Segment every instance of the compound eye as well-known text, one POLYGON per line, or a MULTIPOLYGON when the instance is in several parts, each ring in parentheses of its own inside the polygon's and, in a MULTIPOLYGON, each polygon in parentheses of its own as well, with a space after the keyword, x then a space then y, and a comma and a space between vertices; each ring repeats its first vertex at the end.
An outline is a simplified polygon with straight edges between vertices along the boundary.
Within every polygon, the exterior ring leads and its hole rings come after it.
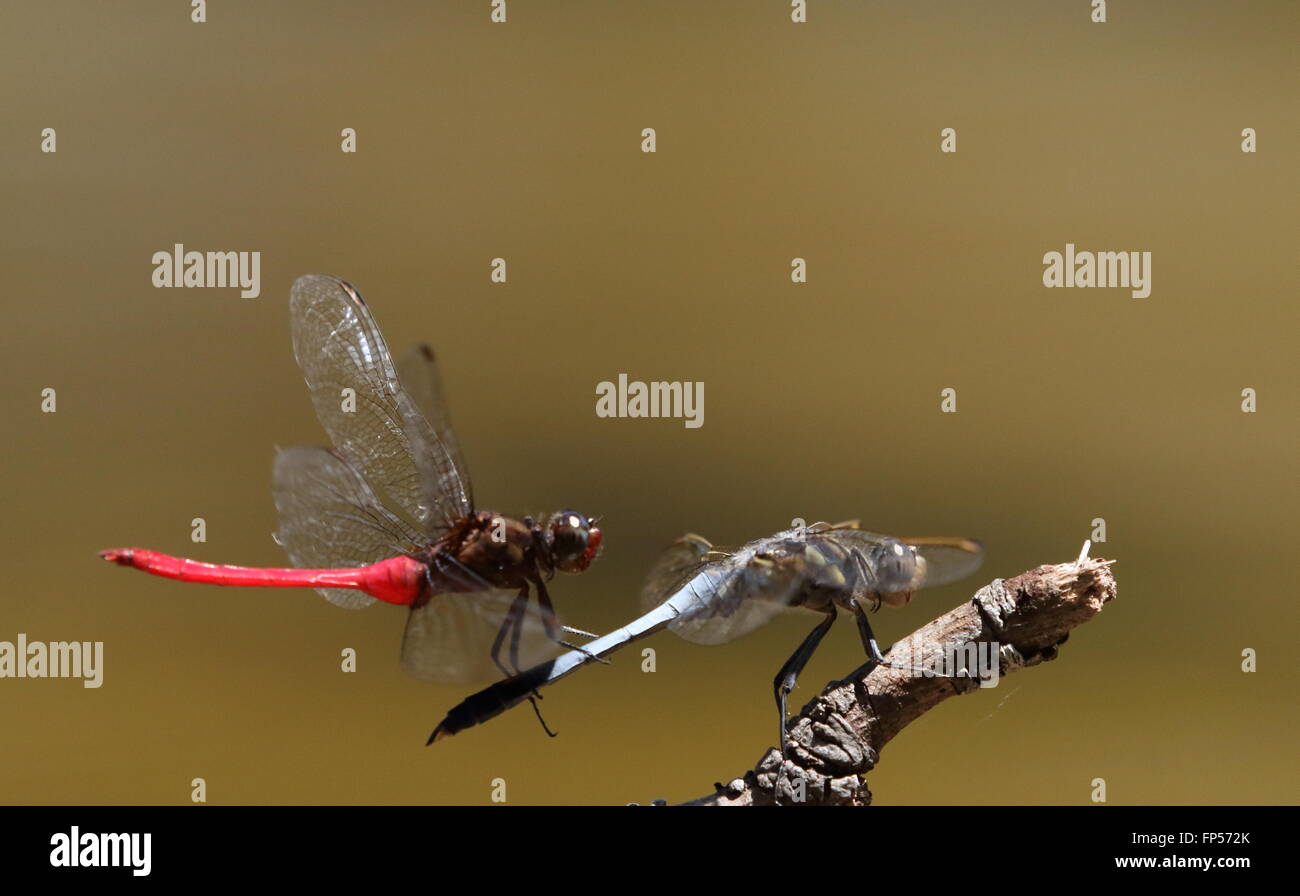
POLYGON ((904 589, 910 586, 916 570, 916 556, 914 547, 895 542, 887 548, 882 563, 884 574, 881 578, 890 590, 897 589, 904 589))
POLYGON ((562 511, 553 516, 549 524, 552 534, 558 538, 563 538, 579 537, 587 531, 590 525, 586 517, 575 511, 562 511))
POLYGON ((589 520, 583 515, 575 511, 563 511, 554 515, 548 526, 551 536, 551 547, 556 567, 562 570, 568 571, 580 563, 588 547, 588 540, 591 527, 589 520))
POLYGON ((569 553, 581 547, 581 534, 577 529, 567 527, 556 530, 554 543, 557 551, 563 553, 569 553))

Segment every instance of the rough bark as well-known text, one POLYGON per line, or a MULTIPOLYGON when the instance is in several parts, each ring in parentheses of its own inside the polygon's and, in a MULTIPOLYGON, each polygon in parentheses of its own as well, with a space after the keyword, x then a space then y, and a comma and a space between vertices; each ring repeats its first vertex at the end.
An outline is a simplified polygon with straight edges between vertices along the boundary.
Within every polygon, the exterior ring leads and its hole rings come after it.
MULTIPOLYGON (((782 775, 777 748, 770 748, 753 769, 689 805, 773 805, 773 788, 779 784, 781 805, 797 804, 797 782, 802 778, 804 805, 868 805, 872 797, 862 776, 876 765, 881 749, 911 722, 949 697, 981 689, 979 681, 969 677, 926 677, 907 670, 866 664, 841 681, 832 682, 789 723, 788 750, 782 775)), ((928 667, 930 662, 915 663, 916 658, 943 656, 945 645, 984 644, 987 657, 996 648, 999 677, 1055 658, 1071 630, 1093 618, 1117 593, 1109 561, 1083 558, 1076 562, 1043 566, 1006 580, 998 579, 982 588, 969 601, 894 644, 885 659, 928 667)))

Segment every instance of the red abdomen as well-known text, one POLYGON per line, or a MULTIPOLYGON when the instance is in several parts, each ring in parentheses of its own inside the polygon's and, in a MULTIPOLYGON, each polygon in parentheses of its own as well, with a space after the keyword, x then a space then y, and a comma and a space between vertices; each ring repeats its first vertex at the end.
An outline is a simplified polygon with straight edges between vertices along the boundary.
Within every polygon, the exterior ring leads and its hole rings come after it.
POLYGON ((258 568, 210 564, 143 549, 108 549, 100 554, 105 560, 175 580, 238 587, 321 587, 359 590, 380 600, 401 605, 409 605, 418 598, 426 584, 427 566, 420 561, 401 555, 361 567, 332 569, 258 568))

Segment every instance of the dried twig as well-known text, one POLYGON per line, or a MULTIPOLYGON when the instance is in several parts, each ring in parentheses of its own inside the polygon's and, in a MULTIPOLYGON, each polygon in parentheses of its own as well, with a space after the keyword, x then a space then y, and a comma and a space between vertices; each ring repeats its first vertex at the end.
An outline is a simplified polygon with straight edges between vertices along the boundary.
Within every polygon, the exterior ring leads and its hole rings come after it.
MULTIPOLYGON (((783 774, 778 777, 778 750, 770 748, 753 770, 690 805, 772 805, 774 785, 779 785, 781 804, 820 805, 868 805, 872 797, 862 776, 876 765, 880 750, 910 722, 949 697, 981 688, 973 678, 924 677, 904 670, 867 664, 842 681, 833 682, 789 723, 790 746, 783 774)), ((908 663, 907 657, 934 656, 948 646, 976 643, 997 645, 999 676, 1055 658, 1073 628, 1093 618, 1117 593, 1109 561, 1086 558, 1086 550, 1079 560, 1066 564, 1046 565, 1007 580, 996 580, 978 591, 971 600, 921 628, 893 646, 886 659, 908 663)))

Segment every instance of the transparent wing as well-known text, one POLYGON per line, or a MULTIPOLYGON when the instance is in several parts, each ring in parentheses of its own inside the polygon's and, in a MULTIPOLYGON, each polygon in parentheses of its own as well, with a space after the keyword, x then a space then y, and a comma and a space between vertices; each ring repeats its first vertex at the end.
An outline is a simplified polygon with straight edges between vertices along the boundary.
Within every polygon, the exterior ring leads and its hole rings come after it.
POLYGON ((675 540, 659 557, 647 577, 640 594, 640 608, 643 614, 653 610, 670 597, 705 565, 705 559, 714 547, 705 539, 691 532, 675 540))
POLYGON ((707 609, 678 617, 669 627, 685 640, 702 645, 717 645, 737 639, 761 627, 788 607, 790 600, 798 590, 799 582, 760 573, 758 577, 765 579, 761 584, 752 580, 754 570, 744 567, 718 577, 711 589, 703 589, 707 609))
POLYGON ((928 588, 936 587, 962 579, 974 573, 982 565, 984 551, 982 543, 971 538, 938 536, 900 537, 898 541, 916 548, 919 555, 925 562, 925 570, 919 587, 928 588))
MULTIPOLYGON (((401 655, 403 668, 417 679, 446 683, 464 684, 502 677, 503 673, 491 660, 491 647, 516 598, 516 592, 488 589, 467 593, 435 594, 426 604, 410 611, 403 639, 401 655)), ((546 635, 534 597, 524 612, 518 655, 518 670, 527 669, 555 655, 559 648, 546 635)), ((500 647, 499 659, 511 669, 511 638, 507 636, 500 647)))
POLYGON ((450 412, 437 359, 431 347, 420 343, 407 352, 397 363, 397 373, 409 396, 431 427, 450 457, 453 468, 459 471, 472 507, 472 488, 457 436, 451 423, 450 412))
POLYGON ((656 564, 642 592, 642 610, 647 611, 669 599, 684 587, 692 587, 694 600, 688 604, 694 608, 677 617, 668 627, 684 639, 702 645, 716 645, 736 639, 761 627, 787 607, 803 582, 799 569, 757 555, 753 543, 735 554, 713 551, 708 542, 698 536, 687 536, 673 543, 656 564))
MULTIPOLYGON (((420 548, 422 535, 382 505, 359 473, 346 459, 324 448, 301 446, 278 451, 273 468, 273 495, 281 523, 274 539, 285 549, 293 565, 302 568, 358 567, 420 548)), ((316 589, 331 602, 343 607, 358 608, 374 603, 374 598, 351 589, 316 589)))
POLYGON ((423 533, 470 512, 469 486, 451 453, 405 392, 382 336, 360 294, 348 283, 325 275, 305 275, 293 283, 290 300, 294 352, 309 389, 318 418, 337 449, 360 472, 380 502, 405 517, 423 533))

